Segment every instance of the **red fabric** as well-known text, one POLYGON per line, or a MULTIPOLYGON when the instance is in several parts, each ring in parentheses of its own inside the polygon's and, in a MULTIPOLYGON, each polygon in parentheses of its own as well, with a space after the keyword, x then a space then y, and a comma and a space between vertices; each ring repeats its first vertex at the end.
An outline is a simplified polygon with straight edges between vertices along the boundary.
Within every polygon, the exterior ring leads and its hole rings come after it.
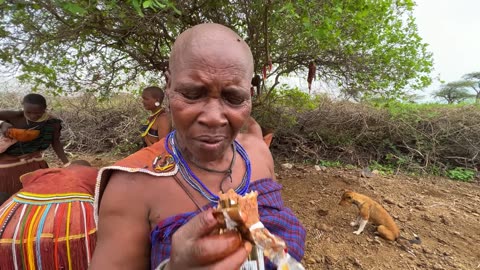
POLYGON ((21 176, 20 180, 23 185, 22 191, 41 194, 70 193, 74 192, 77 193, 87 193, 93 195, 96 181, 96 176, 98 172, 98 169, 91 167, 75 165, 71 165, 65 168, 50 168, 38 170, 21 176))
POLYGON ((5 202, 3 206, 7 211, 0 212, 0 269, 15 269, 13 262, 17 262, 19 269, 39 269, 40 264, 45 269, 69 269, 69 264, 74 269, 87 269, 96 243, 96 229, 93 217, 93 197, 97 172, 97 168, 75 165, 64 168, 41 169, 27 174, 21 177, 24 187, 21 191, 35 194, 26 201, 22 200, 18 193, 5 202), (66 193, 86 193, 91 195, 90 200, 74 198, 66 201, 53 202, 42 199, 51 193, 51 197, 60 196, 66 193), (12 240, 24 239, 13 246, 15 254, 12 249, 12 240), (19 226, 18 232, 15 237, 16 226, 19 226), (68 253, 71 259, 69 263, 68 259, 68 253), (68 230, 68 241, 66 239, 68 230), (29 258, 35 259, 31 262, 29 258))
POLYGON ((43 160, 38 161, 31 161, 27 163, 12 167, 8 168, 0 168, 0 192, 5 192, 11 195, 17 192, 22 188, 22 184, 19 178, 24 174, 37 170, 41 169, 48 168, 48 164, 43 160))

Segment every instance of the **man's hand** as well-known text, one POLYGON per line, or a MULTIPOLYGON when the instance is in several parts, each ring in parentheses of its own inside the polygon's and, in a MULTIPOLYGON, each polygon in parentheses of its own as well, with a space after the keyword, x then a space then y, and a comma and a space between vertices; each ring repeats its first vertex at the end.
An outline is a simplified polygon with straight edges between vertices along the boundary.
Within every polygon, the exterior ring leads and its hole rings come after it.
POLYGON ((9 123, 5 121, 0 121, 0 134, 4 135, 4 136, 6 135, 6 131, 11 127, 12 127, 12 124, 9 123))
POLYGON ((216 234, 212 234, 218 227, 218 223, 212 213, 211 209, 199 214, 184 225, 172 236, 172 247, 170 261, 165 269, 219 269, 217 270, 239 269, 246 259, 252 248, 250 243, 242 240, 239 234, 235 232, 228 232, 220 235, 216 234))

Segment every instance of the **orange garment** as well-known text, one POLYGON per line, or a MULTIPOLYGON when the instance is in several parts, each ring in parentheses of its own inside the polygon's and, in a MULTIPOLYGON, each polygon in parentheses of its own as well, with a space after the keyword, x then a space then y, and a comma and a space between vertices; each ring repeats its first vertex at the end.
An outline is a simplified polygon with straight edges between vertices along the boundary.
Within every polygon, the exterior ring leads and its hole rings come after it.
POLYGON ((40 130, 32 129, 9 128, 6 133, 6 136, 10 138, 14 139, 20 142, 28 142, 33 140, 37 138, 40 134, 40 130))
POLYGON ((113 171, 117 170, 132 173, 140 172, 149 174, 155 176, 170 176, 175 174, 179 170, 174 164, 173 158, 169 155, 164 146, 165 138, 162 138, 160 141, 148 147, 143 148, 135 153, 117 162, 111 166, 102 168, 99 173, 98 180, 95 192, 95 217, 98 222, 98 212, 103 193, 113 171))

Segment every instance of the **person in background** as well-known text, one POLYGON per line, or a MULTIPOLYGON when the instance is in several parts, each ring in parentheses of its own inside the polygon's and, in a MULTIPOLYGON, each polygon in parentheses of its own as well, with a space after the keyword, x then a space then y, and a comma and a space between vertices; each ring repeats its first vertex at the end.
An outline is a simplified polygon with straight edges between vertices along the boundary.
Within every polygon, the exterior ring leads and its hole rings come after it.
POLYGON ((22 104, 24 110, 18 111, 0 111, 0 127, 3 137, 10 139, 15 142, 0 154, 0 192, 5 192, 12 195, 23 187, 19 179, 21 175, 38 169, 47 168, 48 164, 43 158, 43 152, 51 145, 59 159, 65 164, 69 162, 60 139, 61 127, 61 120, 54 117, 47 113, 47 106, 45 98, 41 94, 32 93, 24 96, 22 104))
POLYGON ((142 134, 141 134, 144 146, 149 146, 159 141, 160 139, 165 137, 169 133, 171 129, 170 121, 168 115, 166 111, 162 106, 164 98, 164 94, 163 90, 158 87, 151 86, 144 89, 142 93, 142 103, 145 109, 152 113, 147 119, 146 124, 142 125, 141 130, 142 134))
POLYGON ((240 132, 237 138, 240 139, 241 136, 244 136, 244 134, 252 135, 257 137, 261 139, 266 143, 268 147, 270 147, 273 137, 273 132, 266 132, 266 130, 261 127, 255 119, 254 119, 251 115, 247 121, 246 121, 245 125, 241 131, 240 132))

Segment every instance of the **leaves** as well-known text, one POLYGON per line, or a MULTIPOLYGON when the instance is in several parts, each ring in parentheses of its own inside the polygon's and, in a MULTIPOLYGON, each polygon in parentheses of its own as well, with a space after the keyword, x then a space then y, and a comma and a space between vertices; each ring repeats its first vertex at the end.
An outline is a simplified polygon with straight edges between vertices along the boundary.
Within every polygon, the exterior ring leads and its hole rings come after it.
POLYGON ((87 10, 83 8, 83 7, 78 4, 70 2, 67 2, 63 4, 63 8, 67 11, 73 14, 79 15, 83 15, 86 14, 87 10))
POLYGON ((88 2, 78 0, 56 1, 56 6, 40 0, 22 1, 6 0, 0 11, 0 60, 5 65, 11 65, 29 73, 22 77, 39 85, 49 85, 52 89, 70 91, 82 91, 86 90, 106 92, 122 90, 142 80, 159 82, 161 73, 167 69, 170 49, 177 35, 193 25, 206 22, 221 23, 237 31, 250 45, 254 59, 254 70, 258 75, 270 58, 274 66, 267 82, 271 90, 279 85, 281 76, 293 75, 306 77, 307 65, 313 61, 317 67, 317 80, 333 85, 339 85, 344 97, 358 100, 381 97, 395 98, 405 96, 408 89, 420 89, 430 83, 429 75, 432 65, 432 57, 418 34, 412 13, 413 1, 380 1, 353 0, 335 1, 280 0, 267 2, 258 0, 238 1, 216 1, 200 0, 196 1, 140 0, 88 2), (56 77, 51 76, 50 71, 38 68, 42 65, 48 66, 56 73, 56 77), (98 79, 92 80, 93 74, 99 74, 98 79))

